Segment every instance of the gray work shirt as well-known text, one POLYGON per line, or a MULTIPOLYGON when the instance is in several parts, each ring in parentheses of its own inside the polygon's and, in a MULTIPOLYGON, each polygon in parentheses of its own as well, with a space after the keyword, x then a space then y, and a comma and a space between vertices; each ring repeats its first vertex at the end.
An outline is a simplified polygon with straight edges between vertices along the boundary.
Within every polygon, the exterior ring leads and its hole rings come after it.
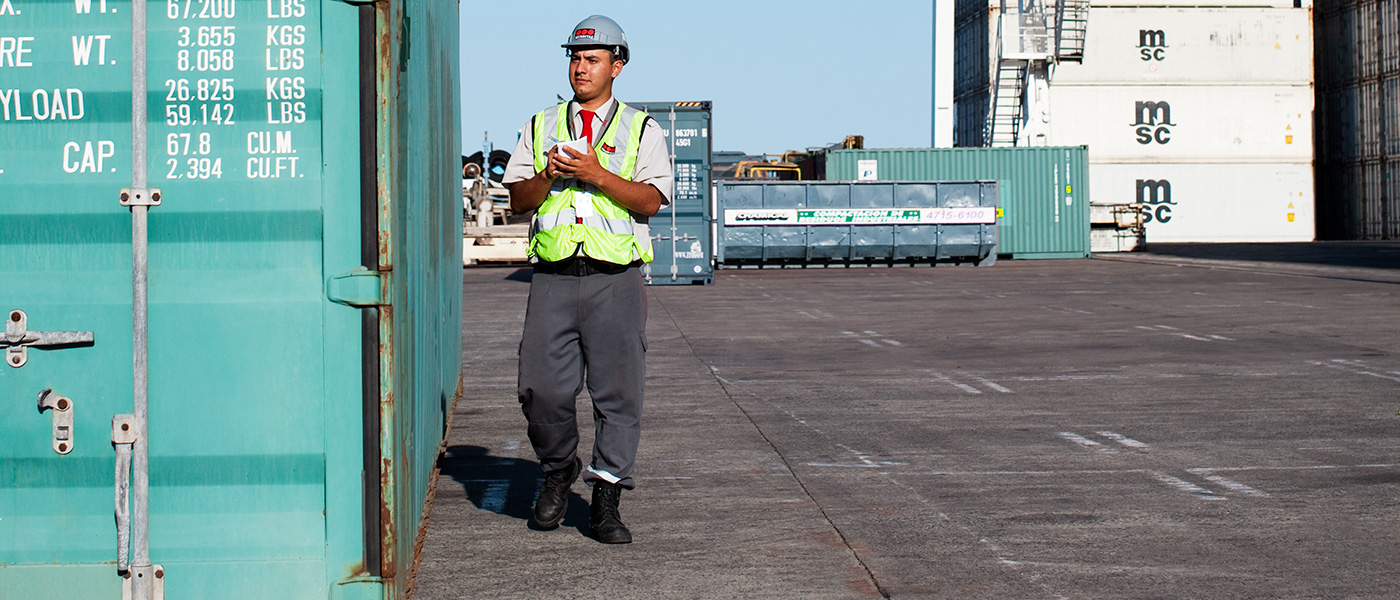
MULTIPOLYGON (((669 205, 673 197, 674 177, 665 132, 655 119, 648 119, 641 135, 639 154, 632 181, 651 184, 663 195, 663 205, 669 205)), ((535 176, 532 123, 528 120, 507 165, 502 180, 503 185, 509 185, 535 176)), ((604 130, 603 118, 615 108, 616 98, 610 98, 594 115, 592 129, 596 136, 601 136, 604 130)), ((579 103, 571 101, 568 108, 573 132, 583 132, 579 103)))

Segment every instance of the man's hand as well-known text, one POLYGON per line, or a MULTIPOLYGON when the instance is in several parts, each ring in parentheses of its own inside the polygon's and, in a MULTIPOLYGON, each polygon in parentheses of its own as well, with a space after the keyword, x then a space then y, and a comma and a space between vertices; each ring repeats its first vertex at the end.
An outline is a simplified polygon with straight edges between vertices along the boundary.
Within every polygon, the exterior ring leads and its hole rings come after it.
POLYGON ((509 193, 511 210, 515 214, 525 214, 538 208, 544 201, 555 179, 561 176, 554 164, 558 152, 558 148, 551 148, 547 154, 547 163, 544 169, 538 172, 531 178, 506 185, 509 193))
MULTIPOLYGON (((647 216, 654 215, 659 211, 663 198, 660 191, 650 184, 634 182, 623 179, 602 166, 593 147, 589 146, 583 156, 574 156, 571 150, 565 149, 551 155, 547 171, 552 169, 562 177, 572 177, 596 187, 620 205, 636 213, 647 216)), ((614 160, 621 160, 622 156, 616 156, 614 160)))
POLYGON ((512 212, 522 214, 538 208, 545 199, 555 180, 561 178, 573 178, 596 187, 620 205, 636 213, 647 216, 655 215, 659 210, 663 200, 661 192, 651 184, 627 181, 602 167, 593 148, 589 146, 583 156, 575 156, 568 151, 557 148, 550 148, 545 168, 533 177, 508 186, 510 194, 512 212))
POLYGON ((612 173, 603 168, 599 161, 594 149, 590 146, 585 146, 587 152, 580 156, 575 156, 573 149, 562 149, 557 146, 551 150, 548 167, 554 171, 557 176, 572 177, 596 186, 602 187, 604 179, 612 173))

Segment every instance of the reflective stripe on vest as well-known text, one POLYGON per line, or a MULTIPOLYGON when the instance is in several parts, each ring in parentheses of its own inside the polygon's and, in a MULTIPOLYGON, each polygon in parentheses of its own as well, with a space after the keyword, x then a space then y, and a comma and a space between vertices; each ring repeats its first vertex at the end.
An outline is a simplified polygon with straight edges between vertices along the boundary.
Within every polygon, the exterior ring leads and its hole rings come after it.
MULTIPOLYGON (((654 258, 647 225, 629 211, 595 188, 572 178, 555 179, 545 201, 540 205, 532 222, 529 255, 547 261, 558 261, 574 256, 581 245, 584 255, 616 264, 625 264, 637 260, 649 262, 654 258)), ((645 113, 617 101, 614 115, 608 119, 602 134, 598 136, 593 150, 604 168, 625 180, 632 181, 639 154, 640 137, 647 118, 645 113)), ((546 168, 548 151, 559 141, 571 140, 567 102, 537 114, 533 121, 534 166, 537 172, 546 168)))

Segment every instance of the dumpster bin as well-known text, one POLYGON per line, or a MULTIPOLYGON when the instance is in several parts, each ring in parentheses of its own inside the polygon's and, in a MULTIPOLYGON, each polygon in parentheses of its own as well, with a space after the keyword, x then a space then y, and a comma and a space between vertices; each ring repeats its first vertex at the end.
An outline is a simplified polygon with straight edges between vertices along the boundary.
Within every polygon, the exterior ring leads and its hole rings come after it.
POLYGON ((728 266, 844 266, 868 264, 924 264, 947 263, 994 264, 996 256, 997 182, 991 181, 938 182, 824 181, 726 182, 716 185, 722 220, 719 230, 721 264, 728 266))

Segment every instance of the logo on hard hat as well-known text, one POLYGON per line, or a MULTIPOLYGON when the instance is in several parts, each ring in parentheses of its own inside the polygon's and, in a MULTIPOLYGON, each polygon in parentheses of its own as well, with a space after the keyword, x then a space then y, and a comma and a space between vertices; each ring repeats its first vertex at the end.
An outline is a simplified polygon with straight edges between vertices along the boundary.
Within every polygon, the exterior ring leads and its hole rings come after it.
POLYGON ((574 33, 574 37, 585 37, 583 36, 591 37, 596 35, 595 29, 587 28, 577 29, 574 33))

